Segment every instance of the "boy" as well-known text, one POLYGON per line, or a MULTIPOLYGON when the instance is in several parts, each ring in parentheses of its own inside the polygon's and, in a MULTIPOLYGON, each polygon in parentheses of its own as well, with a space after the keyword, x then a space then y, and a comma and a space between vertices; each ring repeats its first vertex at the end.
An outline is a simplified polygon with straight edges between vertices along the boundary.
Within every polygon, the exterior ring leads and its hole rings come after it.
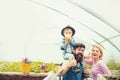
MULTIPOLYGON (((75 67, 77 63, 75 59, 73 53, 72 55, 73 47, 74 43, 75 45, 75 41, 73 37, 73 36, 75 33, 75 29, 68 25, 67 27, 66 25, 66 27, 62 29, 61 33, 64 38, 63 39, 61 47, 61 50, 63 50, 63 57, 65 61, 63 62, 60 68, 59 70, 58 68, 57 75, 59 76, 63 75, 65 73, 69 70, 69 67, 66 65, 70 65, 74 67, 74 65, 75 67)), ((76 73, 80 71, 78 70, 74 70, 75 72, 73 73, 76 73)))

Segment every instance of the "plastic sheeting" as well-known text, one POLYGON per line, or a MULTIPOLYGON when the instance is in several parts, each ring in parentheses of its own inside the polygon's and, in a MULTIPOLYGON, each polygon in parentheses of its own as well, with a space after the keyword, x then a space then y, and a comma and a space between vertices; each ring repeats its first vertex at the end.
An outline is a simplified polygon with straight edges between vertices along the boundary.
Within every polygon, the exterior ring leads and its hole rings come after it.
POLYGON ((49 62, 55 62, 60 63, 62 60, 62 54, 60 50, 60 42, 62 37, 60 33, 62 28, 68 25, 70 25, 75 28, 76 32, 75 36, 74 36, 79 42, 83 42, 86 46, 87 47, 85 53, 89 52, 93 44, 97 44, 103 47, 104 51, 104 60, 108 60, 111 58, 115 58, 117 62, 118 59, 119 61, 120 53, 120 22, 119 24, 120 18, 120 11, 119 7, 120 1, 118 0, 88 0, 37 0, 2 0, 4 1, 0 1, 0 32, 0 54, 1 52, 0 60, 7 60, 9 61, 20 60, 24 57, 28 57, 33 60, 39 60, 49 62))

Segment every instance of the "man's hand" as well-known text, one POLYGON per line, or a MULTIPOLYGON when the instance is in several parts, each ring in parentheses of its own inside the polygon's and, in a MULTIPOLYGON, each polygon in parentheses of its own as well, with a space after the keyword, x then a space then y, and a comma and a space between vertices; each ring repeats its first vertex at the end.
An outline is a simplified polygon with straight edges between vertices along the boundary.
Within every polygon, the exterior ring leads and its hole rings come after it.
POLYGON ((87 68, 83 68, 83 73, 88 74, 89 74, 89 70, 87 68))
POLYGON ((67 61, 63 62, 62 67, 61 65, 56 73, 57 76, 61 76, 65 74, 69 69, 69 68, 77 65, 77 64, 76 60, 65 60, 67 61))

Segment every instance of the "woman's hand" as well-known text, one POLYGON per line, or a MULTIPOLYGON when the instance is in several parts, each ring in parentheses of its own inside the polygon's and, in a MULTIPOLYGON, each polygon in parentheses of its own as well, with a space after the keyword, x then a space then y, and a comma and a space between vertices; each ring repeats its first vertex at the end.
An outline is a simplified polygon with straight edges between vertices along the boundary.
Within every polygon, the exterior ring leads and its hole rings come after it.
POLYGON ((90 51, 89 54, 86 56, 83 57, 86 59, 90 59, 91 57, 90 53, 91 55, 90 51))

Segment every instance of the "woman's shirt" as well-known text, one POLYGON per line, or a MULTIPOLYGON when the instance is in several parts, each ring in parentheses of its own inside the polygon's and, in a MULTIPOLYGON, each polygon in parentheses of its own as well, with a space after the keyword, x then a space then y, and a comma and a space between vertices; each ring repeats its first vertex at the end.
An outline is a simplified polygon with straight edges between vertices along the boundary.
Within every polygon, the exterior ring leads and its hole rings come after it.
POLYGON ((107 74, 111 75, 111 73, 106 65, 107 64, 104 64, 102 60, 100 60, 96 63, 95 63, 91 60, 85 59, 85 62, 88 64, 92 65, 91 74, 92 72, 93 80, 97 80, 97 75, 100 74, 107 74))

